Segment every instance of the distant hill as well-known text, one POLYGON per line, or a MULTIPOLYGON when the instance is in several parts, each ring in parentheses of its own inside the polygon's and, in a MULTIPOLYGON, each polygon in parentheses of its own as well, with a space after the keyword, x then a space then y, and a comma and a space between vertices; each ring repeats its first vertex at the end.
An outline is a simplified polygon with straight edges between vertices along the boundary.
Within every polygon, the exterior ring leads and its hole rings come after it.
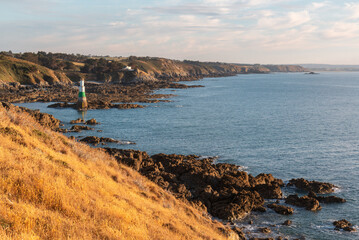
POLYGON ((359 65, 339 65, 321 64, 302 64, 300 65, 311 71, 359 71, 359 65))
POLYGON ((0 83, 9 83, 14 82, 26 85, 34 85, 36 84, 41 85, 64 84, 68 84, 72 81, 67 77, 65 73, 60 71, 55 71, 40 65, 27 61, 7 56, 0 55, 0 83))
POLYGON ((203 62, 186 60, 182 61, 156 57, 98 57, 59 53, 48 53, 44 52, 32 53, 31 52, 14 54, 10 52, 2 52, 0 55, 0 82, 6 83, 13 82, 17 82, 21 84, 37 84, 41 85, 52 84, 67 84, 73 82, 77 82, 83 77, 87 80, 125 84, 131 84, 140 82, 194 80, 207 77, 216 77, 252 73, 289 72, 302 72, 306 71, 303 67, 294 65, 275 65, 243 64, 212 62, 203 62), (133 71, 128 71, 124 70, 126 66, 132 67, 133 71))
POLYGON ((304 72, 309 71, 306 68, 300 65, 262 65, 267 68, 272 72, 304 72))

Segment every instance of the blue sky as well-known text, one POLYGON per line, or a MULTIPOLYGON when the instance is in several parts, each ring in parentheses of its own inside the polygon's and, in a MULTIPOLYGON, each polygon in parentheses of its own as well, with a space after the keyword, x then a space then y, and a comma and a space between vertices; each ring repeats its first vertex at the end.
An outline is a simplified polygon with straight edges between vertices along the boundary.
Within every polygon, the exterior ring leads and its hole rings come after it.
POLYGON ((218 61, 244 63, 312 63, 359 64, 359 1, 347 1, 271 0, 169 0, 165 1, 151 0, 130 0, 124 1, 102 0, 0 0, 0 50, 11 50, 15 52, 42 51, 121 56, 156 56, 177 59, 186 59, 206 61, 218 61))

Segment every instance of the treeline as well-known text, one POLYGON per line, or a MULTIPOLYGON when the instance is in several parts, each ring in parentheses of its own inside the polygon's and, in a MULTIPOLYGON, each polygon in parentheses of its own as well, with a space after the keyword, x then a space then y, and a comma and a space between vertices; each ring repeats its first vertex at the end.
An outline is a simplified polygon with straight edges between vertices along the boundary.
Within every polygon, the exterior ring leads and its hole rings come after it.
POLYGON ((110 61, 103 58, 99 58, 101 59, 88 59, 84 61, 85 66, 81 67, 81 72, 86 73, 92 73, 96 74, 107 73, 112 73, 121 71, 121 70, 127 66, 122 63, 117 61, 110 61))
POLYGON ((79 67, 72 62, 84 62, 88 57, 78 54, 52 53, 51 52, 47 53, 43 51, 40 51, 36 53, 31 52, 19 53, 14 54, 10 51, 8 52, 1 52, 1 54, 14 57, 20 59, 32 62, 46 67, 55 70, 63 70, 76 71, 79 67))

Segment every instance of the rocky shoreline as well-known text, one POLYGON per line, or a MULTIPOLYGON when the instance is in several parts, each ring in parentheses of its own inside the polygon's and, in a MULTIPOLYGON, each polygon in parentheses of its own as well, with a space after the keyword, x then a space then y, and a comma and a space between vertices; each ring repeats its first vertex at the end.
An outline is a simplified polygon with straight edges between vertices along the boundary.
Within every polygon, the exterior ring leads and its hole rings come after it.
MULTIPOLYGON (((327 197, 328 193, 333 193, 336 186, 332 184, 306 180, 302 178, 290 180, 287 186, 295 188, 300 193, 304 191, 308 194, 300 196, 293 194, 284 198, 285 185, 283 180, 275 178, 270 174, 262 173, 256 176, 249 174, 236 165, 225 163, 216 163, 216 158, 203 158, 195 155, 157 154, 150 156, 145 152, 136 150, 126 150, 114 148, 102 148, 106 152, 114 157, 119 163, 128 165, 164 189, 172 193, 175 197, 191 204, 205 213, 229 223, 238 235, 238 239, 245 239, 251 233, 238 227, 236 223, 252 212, 267 212, 272 211, 285 216, 295 214, 298 209, 291 206, 299 207, 309 211, 318 211, 328 203, 346 203, 345 199, 332 195, 327 197)), ((20 112, 26 112, 32 116, 42 125, 61 132, 60 121, 49 114, 21 107, 16 107, 11 104, 2 102, 2 106, 6 109, 15 108, 20 112)), ((357 231, 348 221, 344 219, 333 223, 336 230, 351 231, 357 231)), ((86 137, 80 141, 96 145, 102 142, 120 142, 117 140, 108 138, 86 137)), ((80 118, 72 122, 72 124, 83 123, 83 127, 99 124, 94 118, 84 123, 80 118)), ((271 232, 271 228, 258 228, 257 231, 265 234, 271 232)), ((289 226, 292 222, 288 219, 283 224, 289 226)), ((279 235, 277 239, 284 239, 279 235)))
MULTIPOLYGON (((165 99, 174 96, 171 94, 156 94, 154 91, 167 88, 182 89, 187 88, 204 87, 200 85, 189 86, 184 84, 162 81, 164 82, 150 82, 125 85, 119 84, 99 83, 86 82, 86 93, 89 105, 89 109, 104 109, 115 108, 122 109, 143 108, 144 106, 140 104, 133 104, 134 102, 141 103, 153 103, 170 101, 165 99)), ((56 108, 74 108, 78 98, 78 87, 71 85, 58 85, 42 86, 32 85, 26 86, 14 83, 6 85, 6 87, 0 88, 0 101, 16 103, 25 102, 59 102, 50 106, 56 108)))

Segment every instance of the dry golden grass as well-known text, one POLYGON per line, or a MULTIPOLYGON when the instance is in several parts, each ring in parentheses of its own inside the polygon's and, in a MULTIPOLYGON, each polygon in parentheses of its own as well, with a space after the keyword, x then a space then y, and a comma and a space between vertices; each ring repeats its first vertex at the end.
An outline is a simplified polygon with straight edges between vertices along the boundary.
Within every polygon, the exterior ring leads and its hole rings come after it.
POLYGON ((115 160, 101 151, 73 141, 62 135, 51 131, 40 126, 25 113, 16 113, 12 111, 6 111, 0 106, 0 239, 133 239, 226 239, 217 229, 221 225, 203 216, 202 213, 180 201, 131 169, 118 164, 115 160))

